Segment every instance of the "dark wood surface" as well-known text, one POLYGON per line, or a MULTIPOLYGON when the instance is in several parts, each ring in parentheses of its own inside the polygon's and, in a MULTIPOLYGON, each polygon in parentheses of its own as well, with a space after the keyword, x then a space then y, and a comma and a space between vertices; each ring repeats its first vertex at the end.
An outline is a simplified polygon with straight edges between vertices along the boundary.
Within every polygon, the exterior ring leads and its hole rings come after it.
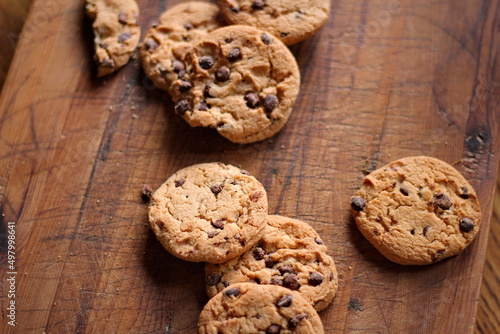
MULTIPOLYGON (((139 199, 142 183, 157 187, 176 169, 198 162, 221 161, 244 167, 257 176, 268 189, 271 213, 303 219, 316 228, 326 242, 340 274, 339 292, 332 305, 320 313, 328 333, 408 333, 473 332, 499 160, 499 100, 498 38, 499 1, 480 2, 340 1, 333 3, 330 20, 320 33, 292 48, 302 72, 302 90, 288 124, 276 138, 251 145, 233 145, 208 129, 192 129, 172 113, 172 102, 146 80, 136 59, 114 76, 97 80, 93 74, 90 25, 83 17, 83 1, 36 0, 29 15, 0 100, 0 185, 3 230, 9 221, 16 222, 16 276, 17 325, 15 331, 2 320, 1 332, 36 333, 45 332, 194 333, 199 312, 207 300, 203 288, 203 265, 183 262, 165 252, 146 225, 147 206, 139 199), (355 229, 349 211, 349 198, 356 190, 366 172, 397 158, 420 154, 433 156, 453 164, 476 187, 483 209, 483 229, 472 245, 461 255, 429 267, 402 267, 386 261, 355 229)), ((143 32, 162 11, 181 1, 140 1, 143 32)), ((6 258, 2 241, 2 266, 5 278, 6 258)))

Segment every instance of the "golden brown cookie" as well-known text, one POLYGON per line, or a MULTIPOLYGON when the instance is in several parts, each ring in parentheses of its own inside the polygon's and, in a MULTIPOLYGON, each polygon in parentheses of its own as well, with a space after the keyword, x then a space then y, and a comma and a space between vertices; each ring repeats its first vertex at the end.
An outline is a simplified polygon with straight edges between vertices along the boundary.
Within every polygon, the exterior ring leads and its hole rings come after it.
POLYGON ((218 29, 207 35, 196 45, 193 52, 188 52, 184 63, 186 70, 186 76, 173 82, 170 92, 175 103, 175 112, 180 115, 192 126, 214 127, 221 135, 236 143, 248 143, 262 140, 273 136, 285 125, 299 91, 300 76, 297 64, 292 54, 282 42, 266 33, 249 26, 229 26, 218 29))
POLYGON ((86 10, 87 14, 93 22, 95 53, 94 57, 98 67, 98 77, 107 75, 119 69, 127 63, 138 45, 140 37, 140 29, 138 22, 139 9, 137 3, 133 0, 86 0, 86 10))
POLYGON ((479 230, 481 214, 477 196, 473 188, 457 170, 441 160, 424 156, 417 156, 400 159, 372 172, 366 176, 357 195, 350 200, 358 230, 386 257, 393 262, 406 265, 424 265, 433 263, 458 254, 470 244, 479 230))
POLYGON ((198 329, 198 334, 261 334, 280 333, 323 334, 324 332, 321 320, 312 306, 298 293, 279 286, 269 285, 259 285, 251 283, 238 283, 228 287, 212 298, 205 306, 200 315, 198 329))
POLYGON ((331 301, 335 295, 338 284, 338 279, 334 261, 327 253, 327 249, 315 230, 308 224, 298 220, 281 216, 269 215, 267 219, 267 225, 264 229, 262 238, 251 248, 239 257, 220 264, 207 264, 205 268, 207 294, 212 297, 231 284, 243 282, 251 282, 259 284, 269 284, 282 286, 297 291, 319 311, 325 308, 331 301))
POLYGON ((231 24, 235 24, 250 25, 262 30, 267 31, 282 40, 285 44, 290 45, 301 41, 313 34, 323 26, 328 18, 330 10, 330 0, 218 0, 218 4, 226 21, 231 24))
POLYGON ((182 79, 185 73, 185 67, 183 63, 186 54, 192 47, 193 43, 195 43, 208 33, 222 26, 223 22, 219 15, 219 10, 217 6, 208 2, 194 1, 189 1, 177 5, 169 9, 160 17, 160 21, 158 25, 151 28, 143 43, 141 50, 141 57, 144 70, 146 74, 158 88, 168 91, 173 81, 177 79, 182 79))
POLYGON ((200 262, 221 263, 240 255, 251 247, 260 239, 262 231, 266 223, 265 219, 268 207, 266 191, 257 179, 245 171, 230 165, 219 163, 203 163, 184 168, 173 174, 152 196, 149 209, 149 221, 152 229, 161 243, 171 254, 187 261, 200 262))

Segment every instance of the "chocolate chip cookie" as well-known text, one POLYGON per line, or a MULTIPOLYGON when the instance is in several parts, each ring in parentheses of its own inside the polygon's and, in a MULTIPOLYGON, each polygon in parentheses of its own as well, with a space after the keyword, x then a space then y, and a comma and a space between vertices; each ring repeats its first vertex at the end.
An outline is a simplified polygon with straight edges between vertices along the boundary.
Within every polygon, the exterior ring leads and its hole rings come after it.
POLYGON ((279 286, 267 285, 259 285, 251 283, 238 283, 228 287, 215 296, 206 304, 201 313, 198 324, 198 334, 227 334, 282 333, 320 334, 324 333, 323 325, 317 313, 307 300, 298 293, 279 286))
POLYGON ((455 255, 464 250, 473 240, 480 228, 480 205, 474 189, 456 169, 441 160, 424 156, 404 158, 390 163, 366 176, 356 196, 351 199, 351 205, 358 229, 385 257, 394 262, 406 265, 424 265, 433 263, 455 255))
POLYGON ((97 77, 101 77, 107 75, 119 69, 127 63, 138 45, 140 37, 140 29, 138 22, 139 9, 137 3, 133 0, 86 0, 86 10, 87 14, 93 22, 95 53, 94 57, 98 67, 97 77))
POLYGON ((269 32, 284 42, 285 44, 290 45, 301 41, 313 34, 322 27, 328 18, 330 10, 330 0, 284 0, 280 1, 274 0, 218 0, 218 5, 220 6, 222 14, 228 23, 233 24, 240 24, 253 26, 259 29, 269 32))
POLYGON ((171 176, 152 196, 149 209, 149 219, 150 225, 158 239, 171 254, 187 261, 218 263, 222 263, 243 253, 259 240, 264 227, 268 207, 266 191, 256 178, 252 176, 246 171, 233 166, 220 163, 203 163, 181 169, 171 176))
POLYGON ((299 91, 300 79, 298 67, 294 57, 282 42, 266 33, 249 26, 229 26, 218 29, 207 35, 195 46, 193 52, 189 52, 184 63, 186 72, 183 78, 175 80, 170 90, 174 100, 176 113, 183 117, 191 126, 214 127, 221 135, 235 143, 248 143, 263 140, 275 134, 285 125, 299 91))
POLYGON ((173 81, 177 79, 182 79, 185 73, 185 68, 184 63, 185 55, 192 47, 192 43, 196 43, 200 39, 208 33, 222 26, 223 22, 219 14, 219 10, 217 6, 208 2, 194 1, 188 1, 175 6, 166 11, 160 18, 159 24, 152 27, 145 39, 141 49, 141 57, 144 70, 146 74, 158 88, 168 91, 173 81))
POLYGON ((312 304, 317 311, 324 309, 332 300, 336 292, 338 283, 335 265, 331 257, 327 255, 327 249, 315 230, 307 223, 286 217, 270 215, 267 219, 267 225, 264 229, 263 236, 256 244, 241 256, 221 264, 207 264, 205 268, 207 293, 211 298, 226 287, 239 282, 251 282, 259 284, 269 284, 282 286, 299 292, 307 300, 312 304))

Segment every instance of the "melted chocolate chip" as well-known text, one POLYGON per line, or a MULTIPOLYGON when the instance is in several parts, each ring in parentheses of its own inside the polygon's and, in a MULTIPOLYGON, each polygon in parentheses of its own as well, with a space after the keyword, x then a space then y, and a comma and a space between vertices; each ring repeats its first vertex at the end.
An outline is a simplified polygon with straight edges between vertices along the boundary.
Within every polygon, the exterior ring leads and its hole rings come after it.
POLYGON ((266 334, 279 334, 281 331, 281 327, 279 325, 275 324, 271 324, 266 330, 266 334))
POLYGON ((467 233, 471 231, 474 227, 475 226, 473 220, 469 218, 465 217, 463 218, 461 218, 459 222, 459 227, 462 232, 466 232, 467 233))
POLYGON ((131 33, 129 32, 124 32, 120 34, 118 38, 118 42, 123 43, 130 38, 131 38, 131 33))
POLYGON ((254 0, 252 4, 252 8, 256 10, 262 10, 264 8, 265 4, 266 3, 262 0, 254 0))
POLYGON ((207 233, 209 238, 213 238, 219 234, 219 231, 218 231, 212 230, 214 231, 210 231, 207 233))
POLYGON ((175 106, 175 112, 179 115, 184 115, 188 110, 189 112, 190 108, 188 100, 184 99, 182 100, 180 100, 175 106))
POLYGON ((253 255, 256 260, 259 261, 264 259, 265 253, 264 249, 260 247, 256 247, 253 252, 253 255))
POLYGON ((265 264, 267 268, 271 268, 274 267, 275 263, 270 256, 266 256, 268 257, 265 257, 265 264))
POLYGON ((317 237, 313 240, 319 245, 323 245, 324 244, 322 240, 320 238, 317 237))
POLYGON ((183 80, 179 85, 178 90, 182 93, 189 91, 192 87, 192 84, 188 81, 183 80))
POLYGON ((283 281, 283 285, 288 288, 294 290, 298 290, 300 287, 300 283, 298 282, 298 278, 296 274, 291 273, 286 276, 283 281))
POLYGON ((295 315, 289 320, 288 324, 289 328, 296 328, 303 319, 307 318, 307 314, 305 313, 300 313, 295 315))
POLYGON ((293 271, 293 267, 289 265, 283 265, 279 267, 278 270, 282 276, 283 275, 286 273, 292 273, 293 271))
POLYGON ((118 18, 119 23, 124 24, 124 25, 127 24, 127 15, 124 13, 119 13, 118 18))
POLYGON ((201 101, 199 105, 198 110, 202 111, 206 111, 212 107, 204 101, 201 101))
POLYGON ((320 285, 323 281, 323 276, 320 274, 316 272, 313 272, 309 275, 308 280, 308 284, 312 286, 316 286, 320 285))
POLYGON ((231 62, 234 62, 238 60, 242 57, 241 52, 242 51, 238 48, 233 48, 229 53, 226 58, 231 62))
POLYGON ((194 25, 192 23, 188 23, 184 25, 184 28, 189 31, 190 29, 191 31, 194 27, 194 25))
POLYGON ((432 201, 434 205, 444 210, 449 210, 452 205, 450 198, 446 195, 442 193, 439 193, 435 195, 433 200, 432 201))
POLYGON ((268 94, 264 99, 263 105, 267 113, 271 113, 279 104, 279 101, 277 96, 273 94, 268 94))
POLYGON ((239 288, 229 288, 231 289, 227 289, 224 294, 228 297, 234 296, 235 297, 239 296, 241 292, 239 288))
POLYGON ((351 208, 356 211, 361 211, 365 208, 366 204, 366 200, 360 197, 353 197, 351 200, 351 208))
POLYGON ((220 183, 222 184, 215 184, 211 186, 210 185, 210 190, 216 195, 220 193, 223 189, 224 188, 224 184, 220 183))
POLYGON ((464 186, 462 186, 461 189, 462 193, 458 195, 460 196, 459 197, 463 198, 464 199, 468 199, 470 197, 469 194, 468 188, 464 186))
POLYGON ((404 196, 408 196, 409 194, 408 190, 404 187, 400 187, 400 191, 404 196))
POLYGON ((212 226, 219 229, 224 229, 225 223, 226 225, 226 220, 222 219, 218 219, 220 220, 217 220, 211 223, 212 226))
POLYGON ((203 56, 199 58, 198 62, 201 68, 208 70, 209 69, 213 67, 214 63, 214 59, 210 56, 203 56))
POLYGON ((211 273, 211 274, 207 276, 205 280, 207 285, 212 286, 214 286, 219 283, 221 279, 221 275, 217 273, 211 273))
POLYGON ((270 280, 269 284, 274 285, 283 286, 283 281, 280 276, 276 275, 273 275, 270 279, 270 280))
POLYGON ((157 50, 159 46, 159 44, 153 39, 151 38, 146 41, 146 49, 153 52, 157 50))
POLYGON ((141 198, 143 202, 147 202, 146 203, 150 201, 153 191, 153 190, 150 186, 146 185, 143 185, 142 187, 141 198))
POLYGON ((244 98, 247 102, 246 105, 250 108, 255 108, 260 104, 260 100, 258 95, 254 92, 249 92, 245 94, 244 98))
POLYGON ((175 187, 180 187, 185 183, 185 179, 183 178, 180 179, 175 182, 175 187))
POLYGON ((271 38, 268 34, 264 33, 261 34, 261 39, 264 44, 268 45, 272 43, 272 39, 271 38))
POLYGON ((174 71, 174 72, 179 73, 185 70, 185 66, 181 61, 177 61, 177 60, 172 63, 172 67, 174 71))
POLYGON ((220 67, 215 73, 215 77, 218 81, 223 82, 228 81, 230 78, 230 69, 225 66, 220 67))
POLYGON ((293 296, 289 294, 287 294, 283 296, 274 304, 278 307, 288 307, 292 304, 293 300, 293 296))

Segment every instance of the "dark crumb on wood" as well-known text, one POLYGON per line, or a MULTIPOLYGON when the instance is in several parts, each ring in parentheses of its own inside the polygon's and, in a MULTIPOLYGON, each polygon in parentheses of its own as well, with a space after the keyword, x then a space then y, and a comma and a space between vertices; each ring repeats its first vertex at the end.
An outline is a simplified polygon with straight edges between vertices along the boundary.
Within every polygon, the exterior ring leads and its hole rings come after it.
POLYGON ((355 312, 363 311, 363 306, 361 301, 356 299, 351 298, 349 301, 348 305, 348 309, 350 310, 357 311, 355 312))
POLYGON ((150 202, 153 191, 153 189, 149 186, 145 184, 142 187, 141 196, 141 200, 146 203, 148 203, 150 202))

